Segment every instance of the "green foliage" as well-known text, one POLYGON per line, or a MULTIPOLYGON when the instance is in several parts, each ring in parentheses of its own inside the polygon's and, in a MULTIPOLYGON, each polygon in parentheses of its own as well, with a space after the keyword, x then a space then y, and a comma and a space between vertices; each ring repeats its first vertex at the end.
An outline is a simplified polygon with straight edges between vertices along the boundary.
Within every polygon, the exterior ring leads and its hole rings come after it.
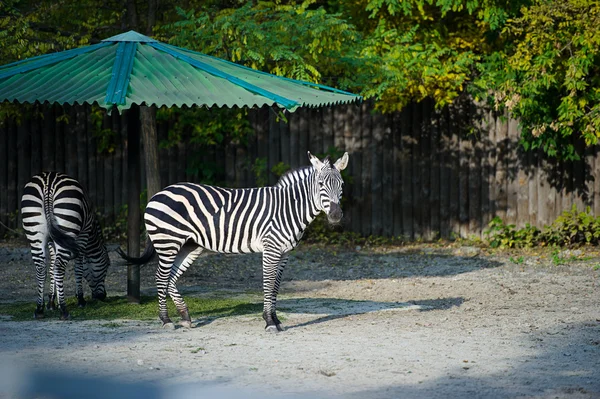
MULTIPOLYGON (((352 55, 360 36, 353 27, 337 14, 329 14, 324 8, 308 9, 314 1, 305 1, 300 4, 263 1, 259 2, 249 2, 238 8, 215 9, 214 7, 204 7, 197 10, 185 10, 177 8, 181 20, 158 28, 156 31, 159 37, 181 47, 185 47, 278 75, 311 82, 327 82, 324 76, 343 76, 343 67, 355 60, 352 55)), ((338 86, 345 87, 349 85, 349 80, 341 79, 336 82, 338 86)))
POLYGON ((503 249, 512 248, 530 248, 536 246, 561 246, 573 247, 583 245, 597 245, 600 240, 600 217, 591 216, 589 207, 583 212, 579 212, 574 204, 570 211, 565 211, 550 225, 541 230, 528 224, 523 229, 516 229, 514 225, 506 225, 499 217, 495 217, 489 224, 489 229, 484 232, 491 247, 503 249))
POLYGON ((600 236, 600 217, 595 217, 591 215, 589 206, 584 212, 578 212, 574 204, 570 211, 565 211, 553 222, 551 226, 547 226, 542 234, 541 239, 548 243, 563 246, 573 246, 583 244, 598 244, 600 236))
POLYGON ((257 187, 263 187, 268 184, 267 165, 267 158, 256 158, 254 163, 252 166, 252 170, 255 175, 256 183, 257 187))
POLYGON ((517 230, 515 224, 505 224, 499 217, 495 217, 489 224, 489 229, 484 232, 492 248, 514 248, 533 247, 537 242, 540 232, 536 227, 526 224, 525 228, 517 230))
POLYGON ((549 155, 569 160, 578 159, 580 154, 576 154, 572 136, 581 137, 588 146, 596 144, 600 135, 600 22, 600 9, 596 1, 582 0, 570 0, 548 1, 538 0, 528 7, 521 8, 522 15, 509 21, 502 34, 508 44, 503 50, 493 54, 481 66, 482 75, 478 85, 484 92, 493 94, 492 101, 497 108, 506 109, 519 120, 523 129, 521 142, 526 149, 542 148, 549 155))

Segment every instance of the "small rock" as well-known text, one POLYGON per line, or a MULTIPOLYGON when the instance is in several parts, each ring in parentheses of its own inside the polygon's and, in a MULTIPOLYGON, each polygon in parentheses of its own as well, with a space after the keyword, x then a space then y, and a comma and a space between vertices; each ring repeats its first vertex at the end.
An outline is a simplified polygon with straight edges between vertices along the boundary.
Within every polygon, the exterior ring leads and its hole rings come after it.
POLYGON ((474 257, 479 255, 481 251, 479 248, 475 247, 466 246, 464 247, 457 248, 453 251, 453 255, 457 256, 468 257, 474 257))
POLYGON ((140 359, 137 360, 137 365, 141 366, 144 365, 144 361, 140 359))

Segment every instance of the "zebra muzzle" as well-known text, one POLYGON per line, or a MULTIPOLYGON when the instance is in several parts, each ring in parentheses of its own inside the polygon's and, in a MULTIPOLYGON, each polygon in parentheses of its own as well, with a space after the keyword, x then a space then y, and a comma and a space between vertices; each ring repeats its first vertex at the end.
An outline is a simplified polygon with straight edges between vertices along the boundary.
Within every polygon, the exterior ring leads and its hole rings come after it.
POLYGON ((329 223, 334 224, 339 224, 343 216, 343 213, 339 204, 337 203, 332 202, 331 204, 330 202, 330 209, 328 215, 327 215, 329 223))

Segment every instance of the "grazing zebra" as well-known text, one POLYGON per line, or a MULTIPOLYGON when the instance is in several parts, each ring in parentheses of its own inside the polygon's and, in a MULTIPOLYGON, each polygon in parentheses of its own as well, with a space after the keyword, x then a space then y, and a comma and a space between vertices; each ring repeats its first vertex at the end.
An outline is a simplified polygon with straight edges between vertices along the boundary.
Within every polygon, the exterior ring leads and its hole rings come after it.
POLYGON ((178 309, 182 326, 191 327, 191 321, 187 307, 176 286, 177 280, 204 249, 220 253, 263 253, 263 282, 264 302, 263 317, 266 322, 266 330, 270 332, 284 331, 276 314, 276 299, 284 269, 288 260, 288 252, 297 245, 307 227, 321 211, 325 212, 330 223, 339 223, 342 217, 340 204, 343 181, 340 172, 347 167, 348 159, 347 152, 332 165, 328 158, 322 161, 308 152, 312 165, 291 171, 284 175, 274 187, 239 189, 229 189, 189 183, 174 184, 153 196, 147 206, 144 217, 150 242, 140 258, 132 258, 119 251, 122 257, 130 262, 140 264, 147 263, 157 252, 159 260, 156 279, 159 302, 159 316, 164 326, 173 326, 167 312, 166 295, 170 296, 178 309))
POLYGON ((102 300, 106 297, 105 278, 110 262, 104 243, 100 226, 82 186, 74 179, 62 173, 44 172, 31 178, 30 182, 25 185, 21 204, 22 212, 22 224, 31 247, 33 261, 35 265, 38 290, 37 307, 33 317, 42 318, 44 314, 44 284, 46 277, 46 259, 50 258, 50 289, 48 309, 55 309, 55 298, 57 298, 61 312, 61 319, 68 319, 69 315, 65 302, 63 284, 66 266, 71 259, 75 258, 76 291, 79 307, 85 306, 82 283, 83 276, 91 288, 93 298, 102 300))

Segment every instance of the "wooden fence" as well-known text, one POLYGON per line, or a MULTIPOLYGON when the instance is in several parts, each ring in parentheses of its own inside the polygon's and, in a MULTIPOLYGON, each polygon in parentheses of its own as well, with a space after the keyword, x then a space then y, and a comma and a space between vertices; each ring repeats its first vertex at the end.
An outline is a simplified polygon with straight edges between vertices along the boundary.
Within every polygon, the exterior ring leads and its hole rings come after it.
MULTIPOLYGON (((367 235, 403 236, 410 239, 426 239, 480 236, 495 215, 518 226, 528 223, 541 227, 552 222, 563 211, 575 204, 580 211, 589 206, 593 214, 600 215, 600 160, 597 147, 587 149, 581 162, 554 162, 538 152, 524 153, 518 144, 518 124, 468 103, 437 111, 428 101, 406 107, 402 112, 385 115, 375 112, 369 103, 313 109, 302 109, 286 116, 287 122, 279 118, 276 112, 267 108, 250 111, 248 118, 254 131, 244 144, 228 142, 224 145, 203 150, 187 142, 160 150, 161 182, 163 186, 180 181, 199 181, 198 168, 212 180, 231 187, 250 187, 256 185, 256 159, 264 159, 268 171, 281 162, 294 167, 308 164, 306 153, 322 154, 333 148, 351 153, 344 194, 345 228, 367 235)), ((23 116, 20 121, 8 118, 0 126, 0 223, 0 238, 6 234, 6 226, 14 229, 20 225, 18 212, 23 186, 32 175, 43 170, 63 171, 77 178, 86 187, 93 202, 109 224, 114 222, 127 201, 127 120, 115 113, 104 117, 102 128, 114 130, 114 152, 99 154, 89 107, 40 107, 32 114, 23 116)), ((170 123, 164 122, 158 125, 159 142, 167 137, 170 123)), ((269 172, 268 181, 272 185, 278 177, 269 172)))

